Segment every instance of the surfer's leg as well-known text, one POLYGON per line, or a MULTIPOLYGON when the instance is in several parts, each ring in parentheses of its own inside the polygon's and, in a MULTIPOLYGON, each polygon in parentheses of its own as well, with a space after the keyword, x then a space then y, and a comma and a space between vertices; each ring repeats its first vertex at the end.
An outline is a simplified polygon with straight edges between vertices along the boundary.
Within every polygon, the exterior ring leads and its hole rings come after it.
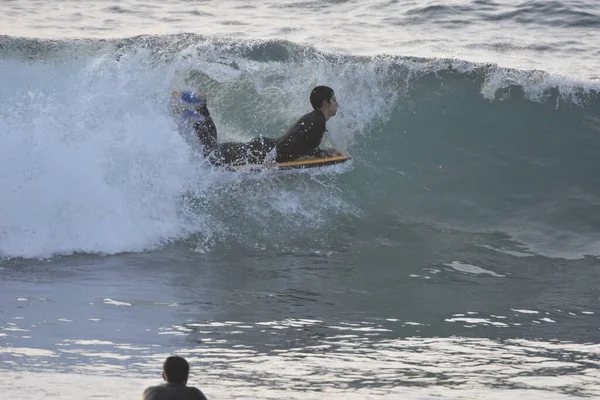
POLYGON ((203 150, 203 154, 212 164, 219 164, 221 157, 218 144, 217 133, 217 129, 207 108, 205 105, 197 108, 197 112, 202 115, 203 119, 204 120, 198 121, 194 124, 194 128, 203 150))
POLYGON ((227 142, 218 144, 218 149, 220 157, 221 162, 224 164, 234 165, 245 164, 247 156, 247 143, 239 142, 227 142))
POLYGON ((222 164, 238 165, 248 163, 253 164, 260 164, 263 162, 266 155, 276 144, 276 139, 260 137, 260 136, 246 142, 232 142, 220 143, 218 146, 218 150, 222 164))
POLYGON ((276 146, 277 139, 259 136, 252 139, 248 144, 248 153, 249 163, 258 164, 262 164, 268 152, 272 150, 276 146))

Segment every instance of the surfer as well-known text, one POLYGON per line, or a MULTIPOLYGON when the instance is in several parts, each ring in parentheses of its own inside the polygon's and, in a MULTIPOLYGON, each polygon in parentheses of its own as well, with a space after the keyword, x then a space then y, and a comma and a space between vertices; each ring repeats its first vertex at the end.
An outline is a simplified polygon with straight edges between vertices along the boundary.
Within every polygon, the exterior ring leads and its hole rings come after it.
POLYGON ((169 356, 164 362, 163 367, 162 376, 166 383, 161 385, 148 387, 143 393, 142 400, 166 400, 170 399, 193 400, 207 400, 206 396, 200 390, 195 387, 187 385, 189 374, 189 363, 183 357, 177 356, 169 356))
POLYGON ((310 100, 313 110, 299 118, 297 122, 281 138, 270 138, 259 136, 247 142, 232 142, 218 143, 216 127, 208 109, 206 97, 203 93, 173 92, 184 102, 194 107, 194 111, 187 109, 183 110, 182 115, 193 127, 202 146, 204 156, 214 165, 237 165, 247 163, 255 164, 291 161, 300 157, 309 156, 321 158, 331 157, 340 154, 335 150, 327 150, 319 148, 326 129, 326 122, 337 113, 338 104, 333 89, 326 86, 317 86, 311 91, 310 100))

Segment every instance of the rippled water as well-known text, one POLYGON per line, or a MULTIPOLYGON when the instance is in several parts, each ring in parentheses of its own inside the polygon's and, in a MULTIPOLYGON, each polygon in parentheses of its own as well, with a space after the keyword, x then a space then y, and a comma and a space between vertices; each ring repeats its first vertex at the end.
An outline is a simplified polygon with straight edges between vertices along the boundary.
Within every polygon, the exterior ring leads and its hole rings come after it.
MULTIPOLYGON (((7 265, 0 271, 4 287, 0 354, 3 389, 15 398, 45 394, 46 398, 131 398, 148 385, 158 383, 161 361, 172 352, 185 356, 192 364, 192 383, 199 386, 211 398, 279 398, 308 399, 323 396, 402 398, 565 398, 600 395, 597 366, 600 361, 600 349, 595 339, 598 333, 596 298, 587 294, 594 289, 595 266, 586 262, 556 263, 551 273, 543 261, 497 253, 488 263, 498 265, 494 271, 459 262, 436 264, 434 260, 443 256, 406 246, 393 250, 375 242, 361 248, 364 255, 260 255, 201 255, 175 248, 149 257, 145 254, 99 258, 80 256, 58 260, 7 265), (356 263, 365 256, 378 268, 371 271, 356 263), (398 267, 393 260, 412 259, 398 267), (570 285, 558 284, 571 278, 570 285)), ((495 252, 483 249, 491 258, 495 252)))
POLYGON ((498 1, 456 0, 443 2, 428 0, 399 2, 386 0, 348 1, 305 0, 261 1, 172 1, 168 2, 127 0, 116 3, 101 1, 78 1, 44 2, 25 0, 4 2, 2 35, 50 38, 64 37, 119 38, 143 34, 152 35, 179 33, 196 33, 212 37, 226 37, 242 39, 279 39, 312 45, 325 50, 367 55, 391 54, 430 57, 454 57, 471 61, 490 62, 515 68, 536 69, 578 77, 597 77, 597 59, 600 54, 600 6, 597 2, 572 0, 554 1, 538 0, 530 1, 510 0, 498 1))
MULTIPOLYGON (((190 384, 199 386, 211 398, 276 398, 307 399, 325 396, 342 396, 353 399, 366 398, 489 398, 558 399, 582 396, 599 396, 597 363, 600 357, 598 345, 577 345, 568 343, 513 340, 500 342, 487 339, 443 338, 375 341, 360 337, 365 331, 342 326, 333 328, 329 336, 324 336, 319 344, 266 353, 244 348, 223 348, 217 343, 209 349, 177 351, 193 364, 190 384)), ((0 380, 11 398, 57 394, 66 399, 86 397, 128 399, 148 385, 157 384, 160 365, 165 355, 160 353, 134 356, 121 354, 132 346, 100 341, 75 341, 61 344, 60 352, 38 351, 27 349, 9 349, 13 357, 19 357, 18 368, 28 367, 31 373, 5 372, 0 380), (79 364, 65 373, 57 366, 47 367, 53 357, 69 358, 79 364), (14 383, 27 379, 27 384, 14 383), (156 375, 154 380, 147 377, 156 375)), ((264 325, 276 328, 284 325, 309 329, 306 321, 297 320, 264 325)), ((225 323, 232 329, 247 330, 247 326, 225 323)), ((141 353, 151 352, 152 348, 135 348, 141 353)))

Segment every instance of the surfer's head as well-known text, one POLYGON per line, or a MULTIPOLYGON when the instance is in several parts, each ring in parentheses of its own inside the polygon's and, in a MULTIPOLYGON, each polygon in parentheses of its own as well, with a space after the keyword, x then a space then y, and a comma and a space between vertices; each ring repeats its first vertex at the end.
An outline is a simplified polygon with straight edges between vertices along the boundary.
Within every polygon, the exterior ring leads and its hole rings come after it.
POLYGON ((169 356, 165 361, 163 365, 163 370, 162 374, 164 380, 170 383, 179 384, 186 384, 189 374, 189 365, 187 361, 183 358, 179 356, 169 356))
POLYGON ((332 88, 325 86, 316 86, 312 91, 310 95, 310 100, 312 107, 316 110, 321 110, 325 114, 326 118, 336 115, 338 104, 336 99, 334 90, 332 88))

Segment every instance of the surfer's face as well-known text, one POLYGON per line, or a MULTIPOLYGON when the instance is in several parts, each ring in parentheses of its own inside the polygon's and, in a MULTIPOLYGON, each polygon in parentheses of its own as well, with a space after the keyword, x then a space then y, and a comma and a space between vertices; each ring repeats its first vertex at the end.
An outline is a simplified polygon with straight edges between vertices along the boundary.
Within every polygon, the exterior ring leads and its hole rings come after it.
POLYGON ((332 116, 336 115, 338 106, 338 103, 335 94, 334 94, 328 102, 328 107, 327 107, 329 115, 332 116))

